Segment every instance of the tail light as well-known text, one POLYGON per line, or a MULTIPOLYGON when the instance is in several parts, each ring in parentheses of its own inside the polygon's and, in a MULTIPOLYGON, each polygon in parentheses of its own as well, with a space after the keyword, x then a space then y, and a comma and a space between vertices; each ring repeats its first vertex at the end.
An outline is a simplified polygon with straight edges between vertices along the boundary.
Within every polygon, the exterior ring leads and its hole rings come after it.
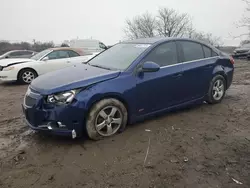
POLYGON ((234 57, 230 57, 230 61, 233 65, 235 63, 234 59, 232 58, 234 57))

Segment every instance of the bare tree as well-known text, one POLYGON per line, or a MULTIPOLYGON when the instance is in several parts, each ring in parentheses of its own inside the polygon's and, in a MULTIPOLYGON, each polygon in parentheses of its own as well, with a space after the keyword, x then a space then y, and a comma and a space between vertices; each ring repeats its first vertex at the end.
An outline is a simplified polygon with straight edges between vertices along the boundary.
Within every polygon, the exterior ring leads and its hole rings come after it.
POLYGON ((160 10, 159 8, 157 19, 157 30, 160 36, 171 37, 181 37, 185 35, 191 23, 191 20, 188 14, 185 13, 181 14, 176 11, 177 10, 165 8, 161 8, 160 10))
POLYGON ((136 17, 131 20, 126 20, 125 33, 129 39, 142 38, 152 37, 156 36, 173 37, 186 37, 200 40, 209 43, 209 44, 219 46, 221 43, 221 39, 212 35, 211 33, 205 33, 197 31, 192 25, 192 21, 187 13, 182 14, 172 9, 164 8, 160 8, 156 17, 153 16, 147 12, 146 13, 136 17))
POLYGON ((189 38, 190 38, 202 41, 208 44, 215 46, 219 46, 223 45, 223 43, 220 37, 217 37, 213 35, 210 33, 206 33, 195 30, 191 24, 189 28, 187 28, 186 36, 189 38))
POLYGON ((250 42, 249 38, 248 40, 242 40, 240 44, 241 46, 245 44, 249 44, 250 42))
POLYGON ((249 39, 250 35, 250 15, 249 17, 250 9, 250 0, 241 0, 246 3, 247 6, 245 10, 247 14, 248 15, 244 14, 244 15, 240 21, 236 25, 239 29, 239 27, 243 27, 247 28, 248 31, 247 32, 242 34, 238 36, 234 36, 233 38, 238 38, 243 36, 247 36, 249 39))
POLYGON ((139 38, 154 37, 156 28, 155 19, 152 15, 147 12, 142 15, 138 16, 131 20, 126 20, 126 25, 125 32, 128 38, 132 39, 139 38))

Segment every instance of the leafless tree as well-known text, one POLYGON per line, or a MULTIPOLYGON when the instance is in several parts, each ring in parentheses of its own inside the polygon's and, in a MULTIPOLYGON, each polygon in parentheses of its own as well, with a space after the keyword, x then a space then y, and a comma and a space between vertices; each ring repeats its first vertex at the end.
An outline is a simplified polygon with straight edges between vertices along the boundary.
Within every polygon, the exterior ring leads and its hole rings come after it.
POLYGON ((249 44, 250 42, 249 38, 248 40, 242 40, 240 44, 240 45, 249 44))
POLYGON ((200 40, 208 43, 212 45, 216 45, 217 46, 221 44, 221 41, 219 37, 216 37, 209 33, 205 33, 197 31, 192 25, 192 21, 187 13, 182 14, 173 9, 164 8, 160 8, 157 15, 153 16, 147 12, 146 13, 136 17, 131 20, 126 20, 125 33, 129 39, 142 38, 152 37, 156 36, 171 37, 186 37, 200 40))
POLYGON ((128 38, 131 39, 140 38, 153 37, 155 36, 156 24, 155 18, 150 14, 147 12, 142 15, 138 16, 131 20, 126 20, 126 25, 125 32, 128 38))
POLYGON ((243 36, 247 36, 249 39, 250 35, 250 15, 249 17, 250 11, 250 0, 243 0, 241 1, 245 2, 247 7, 246 7, 245 11, 246 11, 244 15, 240 21, 238 21, 240 22, 236 24, 239 29, 239 27, 243 27, 247 28, 248 31, 238 36, 233 37, 236 38, 238 38, 243 36))
POLYGON ((185 13, 182 14, 173 9, 164 8, 160 8, 158 12, 157 19, 157 30, 160 36, 171 37, 183 37, 186 33, 191 23, 191 20, 189 15, 185 13))

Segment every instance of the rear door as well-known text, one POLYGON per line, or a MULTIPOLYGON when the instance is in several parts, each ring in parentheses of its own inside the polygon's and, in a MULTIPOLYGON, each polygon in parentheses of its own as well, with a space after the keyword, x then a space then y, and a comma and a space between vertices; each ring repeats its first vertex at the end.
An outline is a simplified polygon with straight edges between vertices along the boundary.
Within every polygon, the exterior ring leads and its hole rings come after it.
POLYGON ((183 99, 183 102, 197 99, 201 98, 206 95, 208 90, 210 81, 212 76, 212 72, 215 66, 215 62, 217 58, 218 57, 212 57, 212 50, 208 47, 199 43, 191 41, 178 41, 178 47, 180 51, 181 55, 181 60, 183 63, 183 81, 186 82, 182 84, 184 85, 182 92, 186 94, 185 95, 183 99))

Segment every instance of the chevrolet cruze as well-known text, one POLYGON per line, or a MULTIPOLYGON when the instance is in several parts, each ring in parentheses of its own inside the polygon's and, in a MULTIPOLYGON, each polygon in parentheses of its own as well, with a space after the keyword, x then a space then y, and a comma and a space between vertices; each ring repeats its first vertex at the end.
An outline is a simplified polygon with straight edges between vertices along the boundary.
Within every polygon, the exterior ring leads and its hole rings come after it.
POLYGON ((105 137, 109 137, 124 130, 126 125, 156 114, 195 103, 201 103, 205 101, 210 104, 220 103, 224 96, 226 91, 231 86, 234 69, 234 60, 230 57, 211 46, 196 40, 173 38, 149 38, 145 39, 138 39, 117 44, 93 58, 86 64, 81 64, 43 75, 33 80, 28 89, 24 99, 23 110, 27 124, 33 129, 37 131, 44 131, 59 135, 67 135, 76 138, 86 132, 90 139, 97 140, 105 137))

